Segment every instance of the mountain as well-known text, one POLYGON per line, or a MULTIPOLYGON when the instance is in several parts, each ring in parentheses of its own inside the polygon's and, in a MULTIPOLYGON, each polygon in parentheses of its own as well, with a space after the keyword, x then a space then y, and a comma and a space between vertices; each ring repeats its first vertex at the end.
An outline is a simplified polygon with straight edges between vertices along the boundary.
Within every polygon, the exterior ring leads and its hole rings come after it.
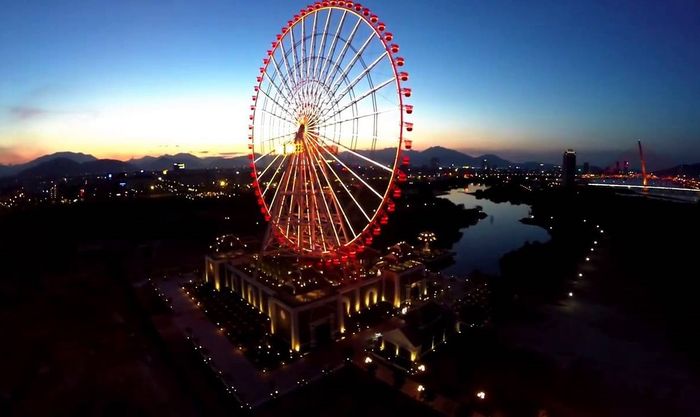
POLYGON ((9 166, 0 164, 0 178, 11 175, 14 173, 14 169, 13 166, 9 166))
POLYGON ((184 163, 187 169, 200 169, 207 168, 206 164, 201 159, 194 155, 187 153, 181 153, 173 155, 164 155, 157 157, 147 156, 140 158, 128 160, 128 162, 139 169, 148 170, 156 170, 171 169, 175 163, 184 163))
POLYGON ((11 165, 0 165, 0 178, 15 175, 23 171, 54 160, 63 159, 79 163, 77 164, 98 160, 93 156, 88 154, 77 152, 59 152, 42 156, 23 164, 11 165))
POLYGON ((140 158, 132 159, 127 161, 138 169, 149 170, 156 170, 171 169, 175 163, 184 163, 186 169, 213 169, 220 168, 225 169, 240 168, 248 165, 248 159, 247 155, 231 157, 205 157, 201 158, 188 153, 181 153, 173 155, 164 155, 157 157, 147 156, 140 158))
POLYGON ((80 164, 85 162, 94 161, 98 159, 91 155, 78 152, 57 152, 52 154, 42 156, 35 159, 25 164, 25 168, 29 168, 43 163, 49 161, 56 159, 67 159, 76 162, 80 164))
POLYGON ((130 172, 135 170, 134 166, 125 162, 116 160, 104 159, 100 160, 96 159, 82 158, 84 162, 80 163, 72 159, 65 157, 57 157, 46 159, 42 162, 24 169, 17 174, 18 177, 27 178, 33 178, 37 177, 50 178, 91 174, 95 175, 111 173, 130 172))
MULTIPOLYGON (((469 155, 458 151, 438 146, 434 146, 421 151, 410 150, 401 152, 408 157, 412 166, 420 167, 423 166, 431 166, 434 162, 442 166, 464 166, 481 167, 485 159, 490 167, 506 167, 513 164, 512 163, 497 156, 488 154, 475 157, 469 155)), ((364 155, 383 164, 390 164, 395 156, 396 148, 388 148, 379 150, 360 152, 364 155)), ((340 154, 345 158, 350 159, 360 159, 355 157, 350 156, 348 152, 344 152, 340 154)))
POLYGON ((680 165, 670 168, 662 170, 656 171, 654 173, 659 176, 670 176, 685 175, 691 177, 700 177, 700 163, 696 163, 694 164, 684 164, 680 165))

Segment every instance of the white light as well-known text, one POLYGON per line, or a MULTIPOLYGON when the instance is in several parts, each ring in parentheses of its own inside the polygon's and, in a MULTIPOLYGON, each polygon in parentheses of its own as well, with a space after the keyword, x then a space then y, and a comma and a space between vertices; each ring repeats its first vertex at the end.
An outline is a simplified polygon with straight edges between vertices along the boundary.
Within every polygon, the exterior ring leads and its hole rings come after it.
POLYGON ((480 399, 485 399, 486 395, 487 394, 483 391, 480 391, 476 393, 476 396, 480 399))
POLYGON ((568 295, 569 297, 573 297, 573 292, 569 292, 568 295))

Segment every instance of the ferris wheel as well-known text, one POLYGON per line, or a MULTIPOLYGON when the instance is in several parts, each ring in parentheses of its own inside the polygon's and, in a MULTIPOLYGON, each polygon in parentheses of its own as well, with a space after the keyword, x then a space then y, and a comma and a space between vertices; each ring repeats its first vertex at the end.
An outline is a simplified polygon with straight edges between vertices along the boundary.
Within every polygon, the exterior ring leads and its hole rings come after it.
POLYGON ((323 1, 307 6, 286 23, 273 41, 262 62, 252 98, 248 144, 252 182, 261 212, 269 223, 268 241, 299 255, 337 263, 353 258, 372 242, 395 209, 395 200, 402 196, 399 184, 406 181, 406 175, 400 168, 409 164, 408 156, 402 155, 402 148, 411 149, 411 140, 405 136, 414 128, 405 118, 413 112, 413 106, 403 102, 412 95, 410 89, 401 85, 410 78, 402 68, 405 60, 398 56, 399 48, 385 24, 366 7, 350 1, 323 1))

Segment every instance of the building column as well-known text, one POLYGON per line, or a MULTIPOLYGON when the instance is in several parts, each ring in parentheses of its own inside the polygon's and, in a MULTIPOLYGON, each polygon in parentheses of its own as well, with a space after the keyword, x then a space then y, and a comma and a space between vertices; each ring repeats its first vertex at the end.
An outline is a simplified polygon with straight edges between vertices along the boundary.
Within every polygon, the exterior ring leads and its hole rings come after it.
POLYGON ((337 310, 338 324, 338 328, 340 333, 343 334, 345 333, 344 320, 344 316, 345 312, 343 308, 344 303, 343 302, 343 296, 341 295, 337 297, 337 310))
POLYGON ((300 351, 299 329, 299 325, 298 312, 296 310, 292 311, 290 321, 291 319, 291 339, 292 349, 297 352, 300 351))
POLYGON ((272 299, 268 298, 268 313, 270 320, 270 332, 271 334, 275 334, 276 324, 276 310, 274 301, 272 299))

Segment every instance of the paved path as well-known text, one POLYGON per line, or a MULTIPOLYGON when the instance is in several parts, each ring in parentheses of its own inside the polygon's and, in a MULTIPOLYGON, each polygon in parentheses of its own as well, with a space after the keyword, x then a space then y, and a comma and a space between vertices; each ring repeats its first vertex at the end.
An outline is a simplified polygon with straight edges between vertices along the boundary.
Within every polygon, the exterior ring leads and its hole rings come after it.
POLYGON ((188 328, 192 329, 192 337, 198 340, 199 344, 208 351, 213 366, 224 373, 229 375, 232 385, 236 388, 239 398, 250 405, 255 405, 261 400, 269 397, 269 389, 259 377, 257 369, 244 357, 243 353, 235 348, 226 337, 205 315, 201 309, 188 297, 182 288, 182 282, 172 279, 159 282, 159 287, 171 301, 173 309, 173 323, 186 335, 188 328))
MULTIPOLYGON (((272 394, 281 395, 300 387, 303 382, 309 382, 324 376, 324 370, 333 370, 343 366, 345 359, 343 355, 344 348, 350 347, 353 351, 352 361, 361 368, 365 367, 364 360, 366 356, 364 347, 375 332, 388 330, 400 326, 402 322, 395 318, 384 322, 376 328, 362 331, 348 336, 343 340, 317 349, 298 360, 267 373, 260 372, 253 365, 206 316, 181 287, 187 278, 171 279, 159 282, 159 287, 171 301, 173 309, 172 322, 186 335, 188 328, 192 330, 191 336, 210 354, 212 366, 228 376, 230 382, 236 389, 236 393, 240 399, 250 407, 255 407, 273 398, 272 394)), ((439 395, 429 405, 438 412, 448 416, 454 416, 457 406, 456 402, 439 395)), ((394 386, 394 373, 390 367, 375 360, 378 365, 375 377, 389 385, 394 386)), ((400 391, 412 398, 419 399, 418 383, 408 376, 400 391)))

